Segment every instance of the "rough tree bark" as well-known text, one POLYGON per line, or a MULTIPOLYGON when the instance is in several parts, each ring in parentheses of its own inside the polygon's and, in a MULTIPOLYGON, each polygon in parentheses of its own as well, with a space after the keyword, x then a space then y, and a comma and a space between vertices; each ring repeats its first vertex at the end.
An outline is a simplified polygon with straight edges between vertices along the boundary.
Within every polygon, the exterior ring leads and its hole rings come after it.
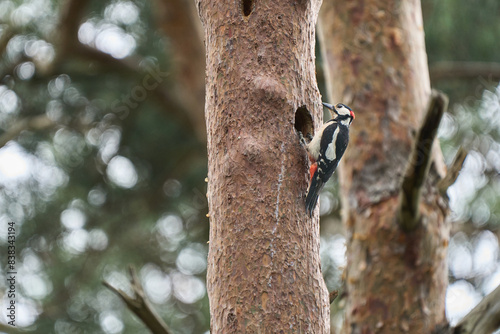
POLYGON ((320 17, 319 32, 329 93, 332 103, 343 102, 351 106, 358 116, 351 129, 351 141, 340 170, 340 179, 346 229, 348 233, 346 279, 347 298, 344 329, 345 333, 429 333, 438 324, 445 320, 444 306, 447 277, 446 254, 450 227, 444 220, 449 208, 435 185, 444 176, 445 170, 438 145, 434 145, 432 166, 422 189, 422 199, 419 207, 421 219, 414 230, 404 232, 396 218, 402 177, 406 169, 415 135, 423 118, 431 93, 424 40, 420 1, 370 0, 345 2, 328 0, 324 3, 320 17))
POLYGON ((205 31, 206 55, 206 116, 208 139, 208 193, 210 224, 210 238, 207 275, 207 286, 210 303, 212 333, 258 333, 262 332, 309 333, 329 333, 329 311, 328 294, 321 274, 319 255, 319 227, 317 213, 314 219, 306 218, 304 201, 308 178, 307 159, 294 127, 310 133, 311 115, 316 127, 321 124, 321 102, 316 82, 314 57, 315 25, 321 0, 280 1, 196 1, 205 31))

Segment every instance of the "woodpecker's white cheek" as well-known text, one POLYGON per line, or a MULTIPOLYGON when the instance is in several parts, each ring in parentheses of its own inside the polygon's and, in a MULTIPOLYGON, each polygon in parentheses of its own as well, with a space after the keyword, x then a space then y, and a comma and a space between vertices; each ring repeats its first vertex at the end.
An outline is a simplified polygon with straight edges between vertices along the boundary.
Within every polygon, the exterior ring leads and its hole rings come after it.
POLYGON ((332 140, 329 144, 325 153, 325 157, 329 160, 332 161, 336 159, 336 145, 335 145, 339 131, 339 127, 337 127, 334 132, 333 135, 332 140))
POLYGON ((344 116, 350 115, 350 111, 346 108, 344 107, 340 107, 342 108, 337 109, 338 114, 344 116))

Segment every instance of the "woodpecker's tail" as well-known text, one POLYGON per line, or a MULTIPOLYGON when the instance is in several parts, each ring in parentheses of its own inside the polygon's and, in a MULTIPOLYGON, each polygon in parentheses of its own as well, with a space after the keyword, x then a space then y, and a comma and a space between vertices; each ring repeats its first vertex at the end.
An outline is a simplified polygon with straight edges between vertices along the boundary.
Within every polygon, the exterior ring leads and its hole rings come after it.
POLYGON ((306 212, 311 218, 319 196, 319 194, 324 185, 324 183, 320 178, 317 172, 316 172, 312 178, 308 193, 306 199, 306 212))

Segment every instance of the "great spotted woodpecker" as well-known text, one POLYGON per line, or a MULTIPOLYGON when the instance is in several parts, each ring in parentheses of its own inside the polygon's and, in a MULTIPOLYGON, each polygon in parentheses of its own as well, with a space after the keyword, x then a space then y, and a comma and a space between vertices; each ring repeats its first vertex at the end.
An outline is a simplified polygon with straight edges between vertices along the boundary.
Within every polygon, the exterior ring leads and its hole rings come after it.
POLYGON ((312 164, 310 168, 311 181, 306 199, 306 213, 311 217, 317 202, 319 194, 325 184, 335 171, 347 147, 349 140, 349 127, 355 117, 354 113, 348 106, 339 103, 335 106, 327 103, 322 104, 329 109, 332 119, 324 123, 320 130, 316 134, 307 144, 301 136, 301 140, 305 145, 312 164))

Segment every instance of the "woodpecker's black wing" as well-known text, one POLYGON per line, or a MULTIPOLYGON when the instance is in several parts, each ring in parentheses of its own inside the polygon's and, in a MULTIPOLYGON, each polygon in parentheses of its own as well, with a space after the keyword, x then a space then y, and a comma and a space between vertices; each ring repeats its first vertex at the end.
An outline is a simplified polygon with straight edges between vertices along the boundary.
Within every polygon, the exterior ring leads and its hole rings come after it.
POLYGON ((306 211, 309 215, 311 217, 319 196, 319 194, 325 184, 335 171, 347 147, 349 139, 349 128, 341 123, 340 125, 336 122, 332 122, 329 126, 325 128, 321 140, 319 157, 317 163, 318 163, 318 167, 312 178, 308 193, 306 199, 306 211))

